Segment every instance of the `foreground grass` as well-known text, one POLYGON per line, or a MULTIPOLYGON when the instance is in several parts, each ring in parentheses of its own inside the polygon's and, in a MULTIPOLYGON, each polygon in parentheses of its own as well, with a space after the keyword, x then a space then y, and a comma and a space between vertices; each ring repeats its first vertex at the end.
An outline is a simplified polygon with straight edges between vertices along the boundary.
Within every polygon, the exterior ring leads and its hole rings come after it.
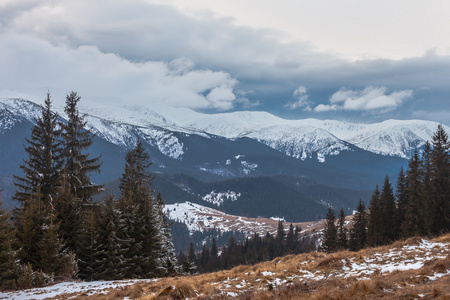
POLYGON ((288 256, 251 266, 239 266, 230 270, 192 276, 183 276, 153 280, 118 288, 96 291, 88 288, 84 291, 71 294, 61 294, 53 299, 166 299, 335 299, 450 299, 450 234, 431 240, 415 238, 397 242, 392 245, 352 252, 346 251, 328 254, 314 252, 305 254, 288 256))
POLYGON ((154 282, 139 284, 112 291, 105 295, 78 296, 74 299, 110 299, 127 297, 133 299, 227 299, 231 298, 244 299, 450 299, 450 234, 430 241, 414 238, 398 242, 392 245, 353 252, 344 251, 331 254, 327 254, 314 252, 295 256, 288 256, 251 266, 239 266, 231 270, 193 276, 160 279, 154 282))

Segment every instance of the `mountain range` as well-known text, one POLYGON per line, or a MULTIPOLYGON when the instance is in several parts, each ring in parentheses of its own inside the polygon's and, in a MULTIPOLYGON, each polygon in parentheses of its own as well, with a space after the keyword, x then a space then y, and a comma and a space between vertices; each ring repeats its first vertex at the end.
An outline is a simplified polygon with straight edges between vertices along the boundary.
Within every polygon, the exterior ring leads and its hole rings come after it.
MULTIPOLYGON (((223 210, 228 213, 239 214, 239 209, 247 217, 273 217, 258 206, 267 206, 268 202, 279 203, 268 207, 283 207, 286 211, 283 216, 290 215, 289 219, 294 219, 295 215, 289 214, 289 206, 299 205, 295 210, 303 220, 315 219, 322 207, 324 212, 326 206, 343 207, 350 211, 360 197, 368 197, 376 184, 380 184, 387 173, 394 182, 400 166, 407 167, 407 160, 415 149, 419 149, 431 138, 439 123, 419 120, 389 120, 374 124, 359 124, 330 120, 307 119, 303 120, 286 120, 265 112, 246 111, 216 114, 206 114, 183 108, 156 107, 151 109, 145 107, 129 106, 116 107, 85 102, 81 100, 78 110, 85 115, 89 127, 96 135, 90 151, 93 156, 102 155, 102 173, 92 175, 96 182, 117 186, 117 180, 123 170, 125 152, 134 146, 137 139, 142 139, 149 151, 153 164, 150 171, 159 174, 163 196, 168 203, 178 203, 189 201, 223 210), (244 195, 235 201, 215 202, 205 196, 212 193, 220 194, 227 192, 244 195), (256 193, 262 190, 278 192, 267 197, 268 193, 256 193)), ((20 174, 19 165, 25 157, 23 146, 36 117, 40 117, 41 107, 35 103, 21 98, 0 98, 0 188, 5 188, 2 196, 10 205, 13 192, 12 174, 20 174)), ((54 106, 63 122, 65 117, 63 108, 54 106)))

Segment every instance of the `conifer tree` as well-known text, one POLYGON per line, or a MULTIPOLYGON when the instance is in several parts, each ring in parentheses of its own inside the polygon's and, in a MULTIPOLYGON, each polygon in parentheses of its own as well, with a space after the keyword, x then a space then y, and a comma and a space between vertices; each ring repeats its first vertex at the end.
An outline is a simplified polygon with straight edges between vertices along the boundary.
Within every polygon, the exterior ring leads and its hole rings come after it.
POLYGON ((381 244, 388 244, 394 241, 395 237, 395 225, 394 221, 395 217, 395 199, 392 187, 390 183, 388 175, 386 175, 382 189, 380 197, 381 216, 382 220, 381 221, 382 227, 380 228, 381 234, 381 244))
POLYGON ((208 265, 208 271, 216 271, 218 268, 218 250, 216 240, 214 237, 212 240, 210 254, 210 259, 208 265))
POLYGON ((416 235, 426 235, 425 210, 426 209, 423 196, 423 184, 422 186, 423 175, 422 164, 417 149, 416 149, 408 164, 407 177, 407 188, 408 200, 407 202, 404 221, 401 226, 402 234, 405 237, 410 237, 416 235))
POLYGON ((12 246, 15 237, 13 236, 15 235, 10 217, 10 213, 3 209, 3 205, 0 198, 0 290, 15 289, 17 284, 16 280, 18 277, 19 268, 16 262, 16 254, 12 246))
POLYGON ((432 138, 432 142, 433 148, 431 152, 432 167, 431 174, 432 196, 431 209, 432 221, 431 228, 433 234, 438 234, 450 231, 450 142, 442 124, 441 123, 432 138))
POLYGON ((382 244, 382 238, 381 234, 383 226, 382 221, 383 221, 382 217, 382 209, 380 203, 380 194, 378 185, 377 185, 372 195, 369 207, 369 212, 367 234, 367 239, 366 241, 368 246, 372 247, 377 246, 382 244))
POLYGON ((48 274, 53 274, 57 275, 63 258, 62 251, 62 241, 60 237, 59 224, 56 217, 54 205, 52 199, 49 204, 49 208, 47 210, 48 214, 44 217, 43 224, 43 229, 42 238, 39 243, 40 260, 39 265, 41 266, 39 269, 48 274))
POLYGON ((326 252, 329 253, 334 252, 337 250, 338 246, 338 241, 337 230, 335 222, 336 220, 334 210, 330 207, 328 207, 326 222, 323 235, 323 240, 321 248, 326 252))
POLYGON ((98 233, 99 227, 98 222, 100 214, 100 209, 98 205, 93 202, 89 207, 89 209, 85 209, 82 216, 82 220, 80 229, 80 233, 78 235, 79 241, 77 242, 78 246, 78 251, 77 255, 79 260, 79 278, 90 281, 94 280, 95 266, 96 240, 98 233))
POLYGON ((64 144, 64 149, 63 156, 65 160, 65 170, 67 178, 66 183, 70 189, 71 195, 77 200, 84 204, 90 201, 93 196, 101 192, 102 186, 92 183, 89 176, 93 172, 100 172, 100 165, 101 167, 100 157, 91 158, 89 153, 84 153, 93 144, 93 136, 90 130, 86 130, 87 121, 84 120, 84 116, 79 113, 77 105, 81 98, 76 92, 72 92, 66 96, 66 104, 64 110, 67 115, 67 123, 60 123, 62 130, 62 136, 64 144))
POLYGON ((424 207, 424 225, 426 228, 426 232, 430 232, 433 219, 431 215, 433 196, 433 191, 431 179, 432 173, 432 159, 431 155, 432 153, 431 144, 426 140, 422 153, 422 168, 423 172, 422 187, 422 191, 424 207))
POLYGON ((352 251, 357 251, 365 247, 366 242, 367 228, 367 215, 365 206, 363 201, 360 199, 358 203, 357 210, 353 217, 352 221, 352 225, 350 231, 349 249, 352 251))
POLYGON ((41 196, 38 191, 36 195, 31 195, 31 199, 28 200, 26 204, 22 201, 20 209, 16 213, 17 223, 16 227, 17 233, 17 240, 20 247, 18 251, 18 258, 22 264, 29 264, 34 270, 42 269, 41 261, 42 261, 40 246, 44 233, 43 231, 46 214, 46 209, 41 196))
POLYGON ((93 279, 112 280, 122 279, 124 276, 124 256, 123 249, 121 246, 121 241, 118 237, 119 217, 119 213, 116 208, 116 202, 113 195, 107 195, 104 200, 98 220, 98 228, 94 244, 94 271, 93 279))
POLYGON ((342 250, 343 249, 347 249, 348 245, 347 230, 345 227, 345 214, 343 208, 341 208, 340 212, 338 225, 337 230, 337 236, 338 240, 337 245, 338 243, 338 249, 342 250))
POLYGON ((397 240, 401 235, 401 227, 405 219, 406 209, 408 202, 407 182, 405 173, 404 172, 403 167, 401 167, 399 173, 397 180, 396 187, 396 196, 397 200, 396 205, 394 225, 395 231, 394 235, 397 240))
POLYGON ((286 239, 286 249, 289 254, 294 253, 295 249, 295 238, 294 227, 292 223, 291 222, 289 229, 286 239))
POLYGON ((50 94, 48 93, 39 118, 35 119, 36 124, 31 128, 31 138, 26 140, 28 146, 24 148, 29 158, 19 165, 25 175, 22 177, 18 176, 14 176, 15 181, 14 183, 17 189, 14 199, 25 203, 38 193, 38 189, 44 205, 48 202, 50 198, 56 198, 61 172, 63 162, 61 156, 61 143, 59 140, 60 132, 57 126, 58 115, 51 111, 51 103, 50 94))
MULTIPOLYGON (((91 204, 93 196, 101 192, 103 186, 91 183, 90 176, 92 172, 100 172, 100 157, 91 158, 88 150, 93 142, 93 136, 90 130, 86 129, 87 122, 84 120, 84 116, 79 113, 78 104, 81 98, 74 91, 67 95, 64 110, 67 116, 67 123, 61 122, 59 124, 61 128, 61 136, 63 143, 63 148, 64 170, 62 179, 63 183, 61 190, 61 196, 55 204, 57 209, 58 220, 60 223, 61 233, 65 240, 65 248, 73 250, 79 257, 84 255, 82 252, 86 245, 81 245, 83 238, 81 235, 83 230, 82 225, 85 217, 89 214, 88 210, 92 209, 91 204)), ((80 270, 83 274, 86 270, 81 266, 80 270)))
POLYGON ((177 273, 179 268, 177 264, 177 261, 175 253, 175 248, 173 243, 170 229, 170 225, 168 223, 168 219, 164 212, 164 200, 159 192, 156 196, 155 210, 156 216, 159 229, 158 228, 159 233, 160 245, 160 263, 159 263, 161 271, 160 272, 160 276, 164 276, 173 275, 177 273))
POLYGON ((125 276, 128 278, 148 278, 153 277, 159 274, 163 263, 161 260, 162 236, 164 231, 164 225, 159 222, 161 212, 158 212, 158 206, 155 204, 151 182, 154 177, 146 173, 147 168, 151 165, 150 156, 139 139, 136 146, 127 153, 125 159, 126 161, 124 171, 120 179, 120 184, 121 196, 118 202, 118 208, 121 213, 124 230, 122 230, 120 238, 129 243, 123 243, 127 249, 125 258, 129 266, 128 271, 125 276))

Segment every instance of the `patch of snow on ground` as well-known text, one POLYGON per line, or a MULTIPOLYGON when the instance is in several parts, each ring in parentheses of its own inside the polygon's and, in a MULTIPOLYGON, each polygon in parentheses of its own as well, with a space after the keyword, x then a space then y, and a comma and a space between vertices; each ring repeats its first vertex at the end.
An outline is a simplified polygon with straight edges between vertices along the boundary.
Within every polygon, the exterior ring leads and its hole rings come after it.
POLYGON ((7 299, 22 300, 31 299, 43 299, 57 297, 66 294, 68 295, 76 293, 86 293, 89 295, 100 293, 105 293, 112 289, 123 287, 139 283, 150 282, 150 279, 144 279, 140 280, 128 280, 106 281, 80 282, 63 282, 48 287, 28 289, 26 290, 12 292, 0 293, 0 299, 7 299))

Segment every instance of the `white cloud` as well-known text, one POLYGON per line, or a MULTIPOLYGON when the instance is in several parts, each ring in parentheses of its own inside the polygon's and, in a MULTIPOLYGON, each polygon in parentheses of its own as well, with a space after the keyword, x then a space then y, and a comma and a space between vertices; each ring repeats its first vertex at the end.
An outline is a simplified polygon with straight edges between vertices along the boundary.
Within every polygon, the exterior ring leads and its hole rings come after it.
POLYGON ((414 91, 408 90, 395 91, 390 94, 387 94, 387 87, 377 87, 369 86, 361 90, 352 90, 344 88, 340 89, 330 97, 330 105, 320 104, 314 108, 314 112, 339 111, 337 110, 354 111, 375 111, 381 113, 383 113, 394 110, 401 105, 406 100, 412 97, 414 91))
POLYGON ((307 93, 306 87, 302 86, 299 86, 293 93, 293 97, 297 100, 288 103, 283 106, 292 109, 302 108, 304 112, 305 111, 309 111, 308 112, 312 110, 311 106, 312 102, 308 100, 309 96, 307 93))
POLYGON ((5 72, 0 72, 0 80, 3 86, 26 91, 32 88, 41 94, 35 97, 41 99, 47 89, 61 99, 65 97, 57 92, 67 93, 74 89, 84 98, 89 100, 107 103, 127 101, 136 104, 148 104, 162 102, 172 106, 200 109, 204 108, 222 110, 232 109, 237 100, 232 90, 238 81, 225 72, 218 72, 195 69, 192 63, 187 60, 179 60, 168 62, 149 61, 141 63, 136 63, 122 58, 117 55, 103 53, 93 46, 82 46, 75 49, 64 47, 58 47, 39 39, 20 36, 2 34, 0 48, 0 65, 5 72))

